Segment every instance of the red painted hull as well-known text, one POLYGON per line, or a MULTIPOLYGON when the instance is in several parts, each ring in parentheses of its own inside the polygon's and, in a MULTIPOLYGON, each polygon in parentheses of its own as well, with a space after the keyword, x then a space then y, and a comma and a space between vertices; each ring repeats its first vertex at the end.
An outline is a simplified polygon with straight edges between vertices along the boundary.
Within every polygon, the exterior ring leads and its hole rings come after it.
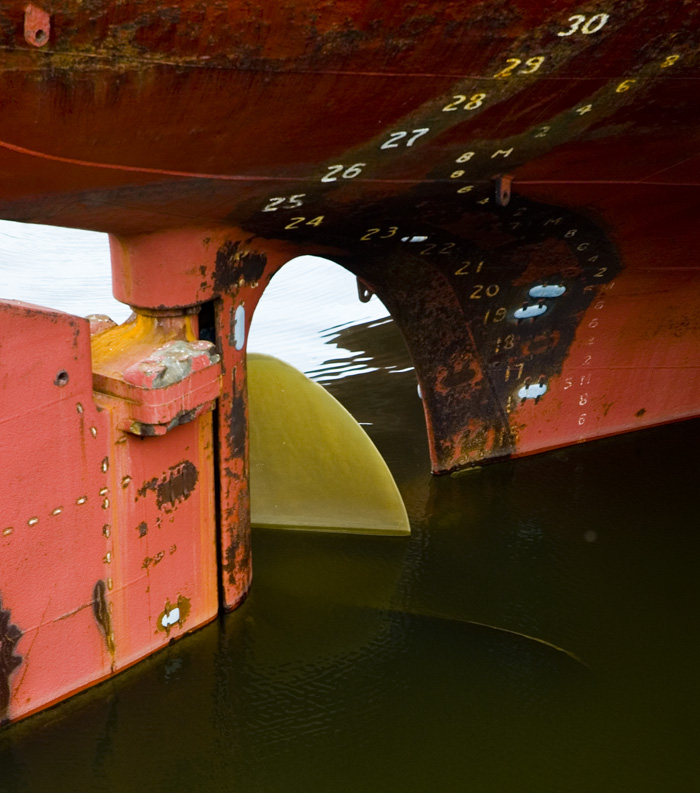
POLYGON ((250 581, 245 334, 268 279, 287 261, 302 252, 325 255, 346 267, 383 300, 405 336, 422 388, 434 471, 442 472, 698 415, 700 386, 700 271, 695 260, 700 151, 697 99, 699 6, 681 2, 625 2, 584 12, 567 0, 548 5, 516 0, 507 7, 422 1, 410 10, 403 4, 322 3, 318 0, 231 8, 229 3, 168 2, 144 9, 139 3, 68 1, 55 8, 0 1, 0 218, 101 230, 111 233, 115 295, 141 314, 135 330, 113 332, 120 355, 90 337, 86 320, 32 307, 2 302, 0 456, 7 482, 0 503, 0 720, 20 718, 125 667, 245 597, 250 581), (196 347, 173 347, 190 368, 178 381, 153 385, 167 369, 158 352, 173 341, 193 344, 197 317, 219 352, 205 362, 196 347))

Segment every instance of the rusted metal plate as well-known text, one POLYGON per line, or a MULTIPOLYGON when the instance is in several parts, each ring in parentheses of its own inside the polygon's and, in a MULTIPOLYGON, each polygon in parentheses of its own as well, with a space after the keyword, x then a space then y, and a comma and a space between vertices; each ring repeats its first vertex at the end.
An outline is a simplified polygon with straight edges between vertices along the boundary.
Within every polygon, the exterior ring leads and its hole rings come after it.
POLYGON ((1 216, 131 233, 205 222, 225 222, 292 240, 287 227, 294 217, 325 218, 312 235, 315 240, 346 233, 346 209, 379 208, 387 197, 411 193, 410 214, 415 219, 416 199, 473 207, 494 176, 511 170, 516 184, 525 165, 541 179, 644 181, 685 161, 699 150, 694 89, 699 57, 693 35, 700 19, 698 7, 679 0, 659 5, 635 0, 583 10, 573 1, 544 6, 531 0, 516 0, 506 8, 471 2, 455 7, 432 1, 410 7, 385 3, 381 10, 354 2, 331 7, 319 0, 231 9, 228 3, 171 2, 147 8, 132 2, 96 2, 87 7, 75 0, 50 8, 50 41, 38 49, 24 39, 24 4, 0 2, 0 93, 11 110, 0 119, 1 216), (455 197, 455 189, 475 184, 472 194, 455 197), (472 160, 458 160, 472 150, 472 160))

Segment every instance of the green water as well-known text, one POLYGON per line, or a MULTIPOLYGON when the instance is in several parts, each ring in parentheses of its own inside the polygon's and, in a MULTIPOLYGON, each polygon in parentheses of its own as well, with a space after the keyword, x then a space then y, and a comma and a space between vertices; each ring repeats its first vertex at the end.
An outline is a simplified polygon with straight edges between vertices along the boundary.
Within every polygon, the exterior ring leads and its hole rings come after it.
POLYGON ((361 373, 338 378, 325 374, 328 386, 367 428, 396 475, 414 530, 408 539, 263 531, 254 533, 254 585, 244 607, 175 644, 114 679, 0 733, 0 792, 77 791, 230 791, 234 793, 472 792, 477 793, 692 793, 700 789, 700 765, 697 759, 700 646, 698 636, 700 536, 697 501, 700 421, 677 424, 488 467, 457 478, 432 478, 429 471, 421 406, 405 352, 391 323, 374 321, 325 335, 348 355, 333 362, 335 374, 366 360, 361 373))
POLYGON ((113 680, 0 735, 0 788, 4 791, 296 791, 558 791, 696 791, 700 786, 697 756, 699 527, 696 502, 700 421, 679 424, 493 466, 458 478, 431 478, 427 470, 419 403, 403 375, 367 394, 380 446, 396 471, 414 528, 410 539, 258 531, 254 538, 255 579, 251 596, 239 611, 201 630, 113 680), (487 623, 543 639, 577 654, 585 665, 546 645, 470 623, 487 623), (390 387, 398 389, 393 413, 381 421, 390 387))

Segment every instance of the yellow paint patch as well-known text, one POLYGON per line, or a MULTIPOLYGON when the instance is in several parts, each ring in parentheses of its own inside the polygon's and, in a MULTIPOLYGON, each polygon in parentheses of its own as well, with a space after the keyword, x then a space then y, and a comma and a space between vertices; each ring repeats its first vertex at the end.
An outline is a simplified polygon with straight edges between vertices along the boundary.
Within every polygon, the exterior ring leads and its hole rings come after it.
POLYGON ((268 355, 250 354, 248 360, 251 513, 253 526, 338 532, 407 535, 410 530, 407 514, 397 487, 385 462, 365 432, 339 402, 320 386, 286 363, 268 355))

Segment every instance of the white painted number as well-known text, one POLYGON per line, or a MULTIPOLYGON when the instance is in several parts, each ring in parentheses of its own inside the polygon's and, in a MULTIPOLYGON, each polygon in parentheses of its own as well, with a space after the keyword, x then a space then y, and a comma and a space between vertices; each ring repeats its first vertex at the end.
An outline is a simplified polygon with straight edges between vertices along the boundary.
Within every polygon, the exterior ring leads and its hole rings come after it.
POLYGON ((571 24, 568 30, 556 33, 560 37, 567 37, 579 32, 585 35, 590 35, 599 32, 605 25, 609 19, 609 15, 604 13, 594 15, 589 18, 579 14, 571 16, 568 20, 571 24))
POLYGON ((267 212, 277 211, 277 209, 289 209, 301 207, 303 203, 301 199, 305 197, 306 194, 299 194, 286 197, 274 197, 269 199, 267 204, 262 211, 267 212))
POLYGON ((340 174, 342 179, 352 179, 358 176, 361 172, 366 163, 357 163, 347 168, 343 165, 334 165, 328 167, 328 173, 320 180, 323 182, 332 182, 337 180, 337 174, 340 174))
MULTIPOLYGON (((406 131, 398 131, 390 134, 389 140, 388 140, 379 148, 382 149, 399 148, 399 141, 406 137, 409 133, 406 131)), ((406 147, 411 147, 416 140, 430 131, 428 127, 419 129, 412 130, 411 135, 405 143, 406 147)))

